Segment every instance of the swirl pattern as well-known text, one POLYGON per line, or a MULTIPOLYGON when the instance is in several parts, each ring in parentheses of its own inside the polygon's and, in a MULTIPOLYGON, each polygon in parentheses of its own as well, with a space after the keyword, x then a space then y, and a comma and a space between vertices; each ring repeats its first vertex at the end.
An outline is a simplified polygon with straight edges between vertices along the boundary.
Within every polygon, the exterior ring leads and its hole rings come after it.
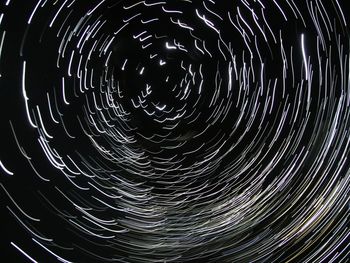
POLYGON ((28 1, 6 0, 0 15, 0 78, 3 133, 0 160, 0 186, 7 245, 3 253, 12 258, 24 258, 31 261, 92 262, 345 262, 349 259, 350 119, 350 60, 347 9, 337 0, 272 1, 258 0, 223 1, 203 0, 149 1, 119 0, 35 0, 28 1))

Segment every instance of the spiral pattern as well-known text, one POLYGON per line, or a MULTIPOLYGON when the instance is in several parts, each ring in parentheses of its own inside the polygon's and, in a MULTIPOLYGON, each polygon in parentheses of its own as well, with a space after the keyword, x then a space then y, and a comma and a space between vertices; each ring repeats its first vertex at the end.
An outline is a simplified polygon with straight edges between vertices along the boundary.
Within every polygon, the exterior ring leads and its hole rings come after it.
POLYGON ((0 18, 0 71, 2 119, 0 186, 6 245, 4 253, 12 259, 24 258, 34 262, 332 262, 345 262, 349 259, 350 119, 350 51, 346 8, 336 0, 271 1, 259 0, 222 1, 166 0, 162 1, 106 0, 33 0, 27 1, 3 0, 0 18))

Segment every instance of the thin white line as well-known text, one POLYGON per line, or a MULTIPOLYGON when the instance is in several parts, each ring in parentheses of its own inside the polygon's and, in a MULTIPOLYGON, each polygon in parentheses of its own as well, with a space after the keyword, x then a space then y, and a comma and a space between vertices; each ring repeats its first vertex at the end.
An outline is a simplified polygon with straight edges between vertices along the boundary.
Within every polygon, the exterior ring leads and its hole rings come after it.
POLYGON ((6 173, 10 175, 14 175, 14 173, 7 169, 4 165, 0 159, 0 166, 6 173))
POLYGON ((10 244, 13 246, 25 256, 30 260, 35 263, 39 263, 31 257, 25 252, 14 243, 12 241, 10 244))
POLYGON ((304 34, 302 34, 301 37, 302 52, 303 56, 304 66, 305 68, 306 80, 308 80, 308 77, 309 75, 307 63, 305 51, 304 40, 304 34))

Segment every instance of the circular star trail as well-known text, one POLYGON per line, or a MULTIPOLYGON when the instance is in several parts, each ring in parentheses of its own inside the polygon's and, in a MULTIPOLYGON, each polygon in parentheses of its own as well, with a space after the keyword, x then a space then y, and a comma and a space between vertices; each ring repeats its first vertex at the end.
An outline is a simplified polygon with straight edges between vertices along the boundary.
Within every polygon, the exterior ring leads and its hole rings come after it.
POLYGON ((343 262, 349 261, 350 117, 350 60, 348 19, 344 1, 332 0, 275 1, 255 0, 226 1, 166 0, 162 1, 106 0, 3 0, 0 16, 0 87, 1 113, 0 162, 1 224, 4 256, 11 260, 37 262, 343 262))

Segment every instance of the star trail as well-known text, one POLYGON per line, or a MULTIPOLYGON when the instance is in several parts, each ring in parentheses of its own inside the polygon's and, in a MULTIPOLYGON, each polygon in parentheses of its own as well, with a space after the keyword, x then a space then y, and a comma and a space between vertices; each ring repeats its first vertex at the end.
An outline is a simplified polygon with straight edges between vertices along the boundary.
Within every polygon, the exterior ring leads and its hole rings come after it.
POLYGON ((349 9, 343 0, 239 0, 235 1, 203 0, 88 0, 2 0, 0 15, 0 93, 1 107, 0 168, 1 232, 0 261, 15 262, 348 262, 350 258, 350 60, 349 9))

